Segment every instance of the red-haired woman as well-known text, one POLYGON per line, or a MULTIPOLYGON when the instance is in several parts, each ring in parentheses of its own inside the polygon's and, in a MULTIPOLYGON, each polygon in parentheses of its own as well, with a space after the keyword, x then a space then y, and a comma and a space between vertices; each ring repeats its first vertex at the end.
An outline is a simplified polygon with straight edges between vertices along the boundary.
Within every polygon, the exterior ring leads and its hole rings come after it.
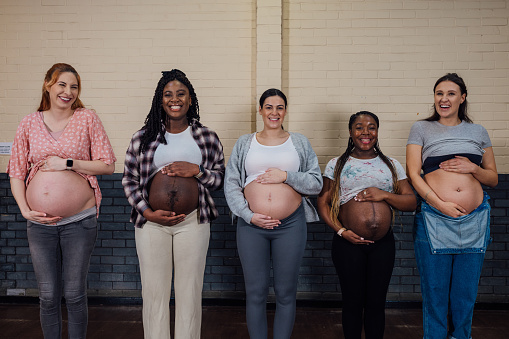
POLYGON ((23 216, 27 221, 27 235, 33 264, 39 289, 41 324, 45 338, 61 338, 62 325, 61 306, 62 289, 67 304, 69 338, 85 338, 88 320, 86 279, 91 255, 97 235, 97 219, 101 198, 101 194, 96 175, 113 174, 116 158, 101 121, 94 111, 85 108, 79 97, 81 86, 80 78, 76 70, 68 64, 59 63, 54 65, 47 71, 42 89, 42 99, 37 111, 23 118, 17 130, 7 171, 10 175, 11 191, 23 216))

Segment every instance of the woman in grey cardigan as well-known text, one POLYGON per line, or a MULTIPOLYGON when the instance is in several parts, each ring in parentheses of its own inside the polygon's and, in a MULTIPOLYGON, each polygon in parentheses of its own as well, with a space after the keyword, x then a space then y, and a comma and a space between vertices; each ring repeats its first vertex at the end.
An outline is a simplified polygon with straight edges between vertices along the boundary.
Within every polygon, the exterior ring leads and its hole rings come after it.
POLYGON ((246 294, 246 315, 249 334, 251 339, 266 339, 267 335, 266 303, 269 286, 271 254, 274 274, 274 288, 276 296, 276 309, 273 334, 274 339, 290 339, 294 323, 297 287, 299 270, 307 239, 307 231, 306 222, 313 222, 319 219, 318 214, 306 196, 319 194, 322 186, 322 179, 317 157, 306 137, 300 134, 286 132, 282 126, 286 111, 287 101, 285 95, 278 89, 269 89, 261 95, 259 112, 264 122, 263 131, 241 136, 234 147, 226 169, 224 190, 227 202, 233 214, 239 217, 237 225, 237 244, 244 275, 246 294))

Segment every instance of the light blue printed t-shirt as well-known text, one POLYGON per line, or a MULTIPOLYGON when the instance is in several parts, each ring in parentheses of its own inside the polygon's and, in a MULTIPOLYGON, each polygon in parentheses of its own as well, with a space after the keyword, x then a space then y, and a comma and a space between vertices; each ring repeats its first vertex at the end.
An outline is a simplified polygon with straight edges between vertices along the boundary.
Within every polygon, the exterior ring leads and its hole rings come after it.
MULTIPOLYGON (((369 159, 358 159, 350 156, 344 166, 340 178, 340 204, 344 204, 353 198, 365 188, 374 187, 389 192, 393 192, 393 184, 391 172, 389 168, 380 157, 369 159)), ((329 161, 325 169, 323 176, 334 181, 334 171, 338 158, 337 156, 329 161)), ((398 181, 403 180, 407 178, 405 171, 400 163, 395 159, 389 158, 395 167, 398 181)))

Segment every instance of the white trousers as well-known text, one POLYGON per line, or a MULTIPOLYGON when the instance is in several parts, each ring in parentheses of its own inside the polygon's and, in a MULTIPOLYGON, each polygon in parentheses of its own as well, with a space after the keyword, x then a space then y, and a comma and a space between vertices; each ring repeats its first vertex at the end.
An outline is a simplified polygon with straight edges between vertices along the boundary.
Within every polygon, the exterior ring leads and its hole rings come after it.
POLYGON ((142 228, 135 228, 135 236, 137 252, 139 260, 142 286, 144 339, 170 339, 170 312, 169 303, 171 296, 172 271, 175 271, 174 285, 175 295, 175 339, 200 339, 202 311, 201 305, 204 273, 210 234, 210 223, 198 224, 198 216, 196 210, 186 216, 183 222, 175 226, 167 227, 148 221, 142 228))

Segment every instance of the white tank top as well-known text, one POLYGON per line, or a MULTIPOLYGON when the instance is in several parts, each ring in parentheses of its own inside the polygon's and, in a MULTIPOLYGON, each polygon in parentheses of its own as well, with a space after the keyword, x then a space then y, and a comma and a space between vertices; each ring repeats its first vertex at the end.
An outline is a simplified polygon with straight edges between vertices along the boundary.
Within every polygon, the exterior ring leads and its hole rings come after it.
POLYGON ((300 161, 299 156, 291 139, 291 136, 282 144, 274 146, 267 146, 259 143, 255 135, 252 139, 250 147, 245 160, 245 167, 247 178, 244 187, 256 179, 257 176, 264 173, 269 168, 277 168, 284 171, 298 172, 300 165, 300 161))
POLYGON ((191 133, 191 127, 188 127, 184 132, 174 134, 167 132, 165 134, 165 138, 168 144, 159 144, 155 152, 151 172, 151 176, 158 172, 160 169, 169 164, 176 161, 183 161, 199 165, 202 163, 202 155, 199 147, 191 133))

